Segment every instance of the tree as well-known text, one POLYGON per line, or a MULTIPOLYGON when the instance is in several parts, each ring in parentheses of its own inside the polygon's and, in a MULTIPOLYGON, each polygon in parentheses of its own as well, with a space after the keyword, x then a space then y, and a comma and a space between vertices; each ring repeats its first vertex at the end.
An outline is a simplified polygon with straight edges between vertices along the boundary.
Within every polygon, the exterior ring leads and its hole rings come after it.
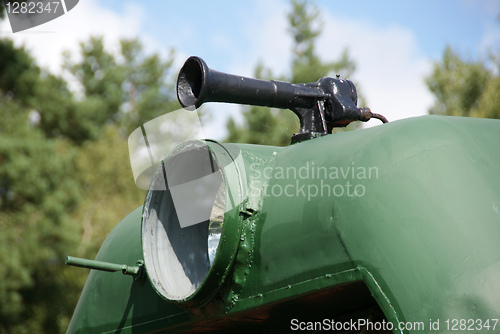
MULTIPOLYGON (((146 193, 135 185, 129 161, 127 141, 120 133, 120 129, 114 125, 108 125, 99 140, 85 142, 76 153, 74 174, 79 175, 78 180, 81 187, 82 200, 72 216, 75 223, 79 228, 78 239, 78 247, 73 255, 86 258, 94 258, 106 237, 119 221, 139 206, 143 204, 146 193)), ((81 268, 70 268, 75 275, 79 274, 81 287, 85 282, 81 268)))
POLYGON ((121 40, 121 52, 117 56, 107 52, 101 38, 93 38, 81 45, 81 62, 72 62, 68 54, 65 67, 77 80, 81 90, 75 95, 63 78, 42 71, 24 48, 15 48, 10 40, 0 39, 0 180, 0 282, 0 333, 61 333, 66 329, 85 280, 85 270, 63 266, 65 255, 73 255, 94 258, 102 242, 109 232, 124 216, 143 203, 145 192, 135 186, 128 157, 127 136, 131 130, 143 123, 177 107, 173 86, 167 75, 173 61, 173 54, 164 62, 159 55, 145 55, 138 40, 121 40))
MULTIPOLYGON (((77 114, 75 126, 82 132, 75 140, 79 144, 74 171, 81 185, 83 200, 73 216, 81 228, 81 237, 76 256, 93 258, 110 230, 126 215, 143 203, 146 192, 136 187, 130 167, 127 145, 127 137, 135 129, 144 123, 180 107, 175 96, 175 77, 169 76, 174 58, 173 50, 167 60, 162 60, 158 54, 145 55, 141 43, 136 39, 120 41, 120 53, 115 55, 106 50, 102 37, 93 37, 80 44, 80 60, 74 63, 70 54, 66 54, 65 68, 77 81, 82 90, 83 96, 76 106, 77 114)), ((61 116, 57 115, 54 120, 60 120, 61 116)))
POLYGON ((40 80, 40 70, 33 60, 25 50, 24 48, 15 48, 12 41, 5 39, 0 39, 0 59, 3 59, 0 63, 0 89, 7 98, 11 100, 15 98, 16 101, 26 105, 30 103, 29 99, 34 95, 34 88, 40 80))
MULTIPOLYGON (((304 83, 317 81, 319 78, 341 72, 344 76, 350 77, 355 69, 355 64, 350 58, 346 48, 339 60, 325 62, 316 54, 315 46, 316 38, 322 33, 322 25, 318 9, 307 1, 292 0, 292 9, 288 16, 289 30, 294 42, 292 50, 293 54, 291 66, 291 77, 280 79, 294 83, 304 83)), ((298 117, 288 110, 280 110, 254 106, 243 108, 243 116, 246 122, 242 125, 238 125, 231 117, 227 122, 228 136, 225 141, 232 142, 242 142, 256 144, 283 146, 289 145, 291 136, 298 131, 299 127, 298 117)), ((258 64, 255 70, 254 77, 268 80, 272 78, 272 72, 265 69, 262 64, 258 64)), ((358 124, 352 124, 348 128, 355 128, 358 124)))
POLYGON ((67 177, 72 172, 72 150, 63 142, 46 138, 37 126, 32 102, 41 97, 36 96, 37 86, 43 83, 40 70, 23 48, 16 49, 9 40, 0 40, 0 49, 3 61, 0 66, 7 64, 8 68, 0 71, 0 227, 0 282, 0 332, 5 333, 59 332, 65 317, 75 301, 74 297, 78 292, 78 287, 62 273, 64 254, 72 249, 78 231, 68 215, 77 205, 80 199, 78 185, 75 181, 67 177))
POLYGON ((469 61, 465 60, 461 57, 448 46, 444 52, 442 61, 434 63, 433 71, 430 76, 426 78, 426 84, 435 97, 435 102, 429 111, 430 114, 477 117, 494 118, 500 118, 500 111, 498 107, 500 103, 500 54, 492 54, 489 58, 489 62, 474 60, 469 61))
POLYGON ((345 77, 350 77, 355 70, 355 63, 350 59, 347 48, 344 50, 340 60, 324 62, 320 59, 315 50, 315 46, 316 38, 322 33, 322 22, 320 17, 320 13, 317 7, 311 5, 306 1, 292 0, 292 11, 288 15, 289 29, 294 41, 293 50, 292 48, 293 56, 291 67, 292 76, 289 80, 293 83, 298 83, 313 82, 324 76, 342 72, 345 77))
POLYGON ((62 79, 51 77, 49 81, 50 85, 40 86, 46 96, 51 96, 51 99, 43 99, 36 105, 44 110, 40 126, 47 136, 64 136, 75 142, 80 144, 89 139, 97 140, 107 124, 116 124, 127 134, 145 122, 170 111, 179 108, 173 90, 173 83, 168 84, 166 80, 173 61, 173 51, 167 60, 163 61, 157 53, 147 57, 143 53, 142 46, 138 40, 120 40, 120 53, 116 56, 105 50, 102 38, 94 37, 89 40, 81 43, 81 51, 82 61, 75 63, 69 53, 65 54, 65 68, 68 72, 78 83, 82 90, 83 98, 77 101, 65 102, 70 101, 61 95, 71 95, 62 79))

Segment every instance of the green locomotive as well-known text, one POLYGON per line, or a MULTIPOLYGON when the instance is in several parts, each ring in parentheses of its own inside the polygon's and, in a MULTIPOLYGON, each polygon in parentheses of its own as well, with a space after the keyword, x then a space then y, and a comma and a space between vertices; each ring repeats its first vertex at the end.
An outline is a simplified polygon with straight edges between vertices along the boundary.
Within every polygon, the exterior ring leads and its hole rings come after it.
POLYGON ((184 107, 193 109, 208 101, 242 103, 291 109, 300 118, 301 127, 288 148, 242 144, 225 144, 209 140, 191 140, 177 147, 157 167, 143 206, 133 211, 115 227, 102 246, 95 261, 68 257, 66 263, 96 269, 90 272, 67 333, 112 333, 285 332, 303 330, 314 332, 363 333, 377 332, 394 333, 500 333, 500 295, 500 121, 457 117, 428 116, 396 121, 368 129, 331 134, 332 128, 346 125, 354 120, 386 119, 366 108, 358 108, 355 87, 349 80, 325 77, 315 83, 292 85, 284 82, 255 80, 212 71, 200 58, 190 57, 181 70, 178 81, 178 98, 184 107))

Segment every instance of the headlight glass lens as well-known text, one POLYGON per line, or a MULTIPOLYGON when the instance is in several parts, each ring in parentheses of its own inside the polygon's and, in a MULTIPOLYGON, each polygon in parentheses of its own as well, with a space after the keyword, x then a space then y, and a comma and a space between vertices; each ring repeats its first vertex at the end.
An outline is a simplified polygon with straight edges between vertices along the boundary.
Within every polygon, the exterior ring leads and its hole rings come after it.
POLYGON ((212 151, 204 141, 192 141, 184 144, 175 150, 164 160, 154 176, 145 201, 142 230, 144 260, 151 282, 156 290, 164 297, 171 300, 182 300, 191 296, 204 281, 216 257, 224 223, 224 217, 226 205, 226 183, 223 171, 212 151))

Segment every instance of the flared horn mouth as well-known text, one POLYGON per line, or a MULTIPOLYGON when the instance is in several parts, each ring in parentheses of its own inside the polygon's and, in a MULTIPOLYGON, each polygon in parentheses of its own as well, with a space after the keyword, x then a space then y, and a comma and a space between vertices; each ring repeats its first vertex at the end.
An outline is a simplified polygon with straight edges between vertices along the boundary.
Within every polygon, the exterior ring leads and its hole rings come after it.
POLYGON ((208 75, 209 70, 210 70, 204 60, 193 55, 192 57, 188 58, 179 73, 177 84, 177 97, 182 107, 190 110, 194 110, 203 104, 202 95, 202 91, 208 75))

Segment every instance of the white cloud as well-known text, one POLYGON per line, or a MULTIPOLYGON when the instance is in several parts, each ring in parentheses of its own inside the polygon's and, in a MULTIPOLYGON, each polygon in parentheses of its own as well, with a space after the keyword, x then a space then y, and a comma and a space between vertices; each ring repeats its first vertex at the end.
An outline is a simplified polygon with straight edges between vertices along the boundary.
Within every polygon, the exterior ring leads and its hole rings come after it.
POLYGON ((499 22, 490 22, 492 21, 483 23, 484 32, 479 45, 479 53, 496 52, 500 50, 499 46, 500 44, 500 26, 499 22))
POLYGON ((260 61, 264 63, 266 67, 272 69, 273 74, 277 76, 285 74, 289 68, 292 44, 288 33, 287 32, 288 26, 286 18, 286 13, 290 10, 288 5, 280 1, 272 1, 260 0, 255 3, 254 11, 249 14, 246 19, 242 34, 248 43, 245 47, 244 54, 245 60, 240 64, 245 64, 247 75, 252 75, 257 62, 260 61))
MULTIPOLYGON (((317 50, 323 60, 333 60, 338 58, 346 46, 358 66, 353 79, 367 100, 367 105, 374 112, 382 114, 392 121, 399 119, 426 114, 432 102, 432 96, 425 85, 424 78, 431 70, 431 62, 420 53, 414 34, 403 27, 397 26, 382 28, 359 20, 334 17, 326 10, 322 8, 322 16, 324 23, 323 33, 317 40, 317 50)), ((272 69, 274 75, 289 74, 292 41, 287 30, 287 23, 284 13, 290 10, 284 3, 258 1, 254 12, 249 14, 243 32, 247 43, 242 60, 237 57, 239 65, 228 66, 231 72, 251 76, 257 60, 262 60, 266 66, 272 69), (257 15, 260 21, 256 23, 257 15)), ((365 124, 366 127, 381 124, 376 119, 365 124)))
MULTIPOLYGON (((231 74, 235 74, 250 77, 254 77, 254 70, 258 62, 262 62, 266 67, 272 70, 273 75, 278 76, 285 74, 289 67, 290 62, 291 40, 287 33, 287 24, 285 14, 289 9, 285 2, 260 0, 255 2, 252 11, 245 14, 244 20, 239 28, 241 37, 240 41, 234 41, 221 35, 213 36, 213 41, 221 54, 225 54, 228 59, 228 63, 224 70, 231 74)), ((207 106, 212 115, 212 121, 204 126, 205 133, 209 138, 222 139, 227 136, 227 130, 225 126, 228 119, 232 117, 240 124, 243 120, 240 106, 232 104, 214 103, 207 106)), ((223 70, 218 68, 214 70, 223 70)), ((212 66, 209 62, 208 66, 212 66)))
MULTIPOLYGON (((386 28, 377 27, 362 21, 345 19, 334 17, 325 13, 324 18, 325 22, 324 31, 318 42, 318 51, 323 55, 338 57, 343 49, 347 47, 351 56, 355 60, 357 67, 354 78, 367 101, 367 105, 374 112, 382 114, 390 120, 395 120, 415 116, 425 115, 433 100, 424 82, 424 77, 430 70, 431 64, 425 57, 421 56, 414 36, 410 31, 398 26, 393 26, 386 28)), ((365 124, 369 126, 378 125, 377 121, 373 120, 365 124)))

